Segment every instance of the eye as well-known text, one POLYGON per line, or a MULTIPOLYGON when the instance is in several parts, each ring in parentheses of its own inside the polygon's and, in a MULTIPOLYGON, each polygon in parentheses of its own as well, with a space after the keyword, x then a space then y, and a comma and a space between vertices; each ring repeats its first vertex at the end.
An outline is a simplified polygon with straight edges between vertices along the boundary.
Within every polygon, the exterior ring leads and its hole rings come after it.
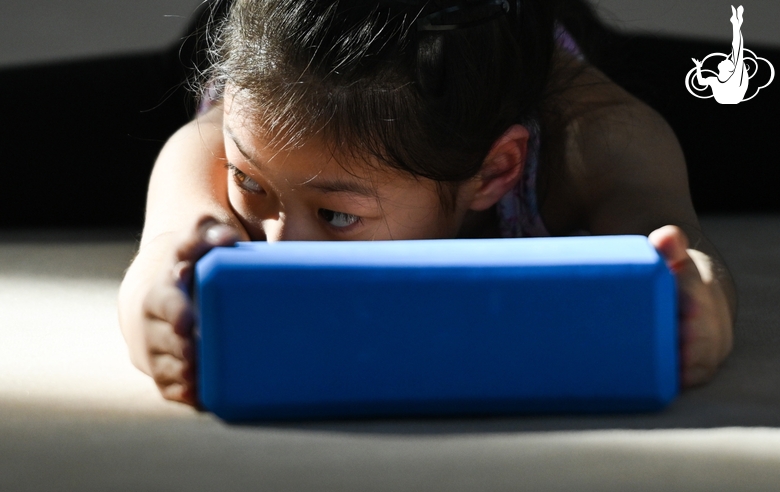
POLYGON ((353 215, 326 209, 319 209, 319 215, 332 226, 338 228, 345 228, 361 221, 360 217, 353 215))
POLYGON ((265 190, 259 184, 244 173, 231 163, 228 162, 226 165, 238 186, 249 192, 259 194, 264 194, 265 190))

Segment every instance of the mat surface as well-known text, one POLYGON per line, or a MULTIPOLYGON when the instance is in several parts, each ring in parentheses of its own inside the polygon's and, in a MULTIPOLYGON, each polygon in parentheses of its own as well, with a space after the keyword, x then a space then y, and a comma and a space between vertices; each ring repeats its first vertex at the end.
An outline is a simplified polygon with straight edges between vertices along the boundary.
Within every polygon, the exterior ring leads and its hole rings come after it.
POLYGON ((72 232, 0 233, 0 490, 293 490, 297 491, 420 490, 771 490, 780 480, 780 216, 721 216, 702 219, 703 227, 729 263, 740 293, 735 350, 712 383, 684 393, 666 412, 642 415, 540 416, 496 419, 382 420, 244 427, 227 425, 212 417, 160 399, 151 380, 130 366, 116 320, 116 296, 121 277, 135 249, 135 236, 129 232, 78 234, 72 232))

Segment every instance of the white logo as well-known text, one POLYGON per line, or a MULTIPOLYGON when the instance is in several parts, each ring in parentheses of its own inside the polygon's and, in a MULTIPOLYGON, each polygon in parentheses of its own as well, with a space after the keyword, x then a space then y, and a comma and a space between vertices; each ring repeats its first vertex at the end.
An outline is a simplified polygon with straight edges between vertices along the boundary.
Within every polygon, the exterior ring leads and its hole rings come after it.
POLYGON ((732 5, 732 15, 730 19, 733 28, 732 51, 729 56, 722 53, 712 53, 700 61, 692 59, 696 66, 687 73, 685 81, 686 87, 691 94, 698 98, 706 99, 712 97, 720 104, 735 104, 752 99, 763 88, 769 85, 774 77, 774 68, 768 60, 757 56, 751 50, 744 48, 741 30, 744 8, 740 5, 736 11, 732 5), (746 96, 750 80, 759 72, 759 60, 765 62, 769 69, 769 79, 765 84, 755 88, 747 98, 746 96), (717 66, 718 71, 702 68, 710 57, 720 61, 717 66), (708 92, 708 86, 713 93, 707 95, 699 95, 708 92))

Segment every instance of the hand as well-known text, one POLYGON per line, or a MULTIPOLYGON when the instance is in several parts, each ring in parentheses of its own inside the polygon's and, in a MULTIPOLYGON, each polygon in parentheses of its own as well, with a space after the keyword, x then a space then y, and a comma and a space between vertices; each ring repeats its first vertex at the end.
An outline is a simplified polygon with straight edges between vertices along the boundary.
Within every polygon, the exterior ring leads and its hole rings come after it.
POLYGON ((209 217, 204 217, 197 222, 194 227, 184 233, 174 245, 174 251, 169 261, 164 264, 156 280, 143 298, 142 307, 143 311, 142 326, 149 371, 164 398, 196 406, 195 367, 194 345, 191 337, 195 316, 188 292, 191 287, 194 266, 197 260, 215 246, 229 246, 240 240, 238 231, 209 217))
POLYGON ((658 251, 676 277, 678 290, 679 321, 681 365, 681 380, 683 387, 690 387, 709 381, 714 375, 718 367, 731 350, 733 342, 732 320, 725 294, 714 276, 711 259, 706 255, 694 249, 688 249, 688 238, 682 230, 675 226, 665 226, 652 232, 649 236, 650 241, 658 251))
POLYGON ((694 58, 692 58, 693 61, 697 67, 698 68, 700 68, 702 66, 702 62, 701 62, 694 58))

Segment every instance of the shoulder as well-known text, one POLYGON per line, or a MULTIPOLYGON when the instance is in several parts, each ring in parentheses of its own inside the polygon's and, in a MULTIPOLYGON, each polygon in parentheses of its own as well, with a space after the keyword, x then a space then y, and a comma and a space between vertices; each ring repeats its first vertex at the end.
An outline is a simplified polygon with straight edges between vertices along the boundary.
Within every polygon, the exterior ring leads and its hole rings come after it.
POLYGON ((660 114, 622 89, 597 70, 587 66, 576 78, 571 88, 566 91, 562 100, 567 102, 559 135, 561 142, 562 154, 558 193, 565 193, 569 207, 576 211, 577 226, 594 234, 648 233, 664 224, 686 222, 694 225, 698 223, 691 201, 684 155, 672 128, 660 114))

